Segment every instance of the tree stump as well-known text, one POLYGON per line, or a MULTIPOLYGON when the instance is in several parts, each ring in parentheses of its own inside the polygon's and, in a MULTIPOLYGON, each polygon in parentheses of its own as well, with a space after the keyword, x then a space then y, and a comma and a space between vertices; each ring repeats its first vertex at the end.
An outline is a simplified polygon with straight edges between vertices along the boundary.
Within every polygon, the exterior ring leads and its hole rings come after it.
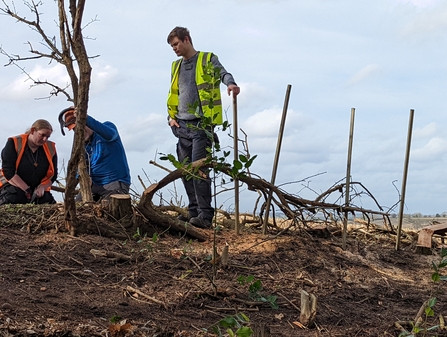
POLYGON ((266 325, 262 323, 260 324, 255 324, 253 327, 253 337, 270 337, 271 335, 269 326, 266 325))
POLYGON ((124 228, 130 228, 133 224, 133 209, 131 203, 131 199, 130 195, 126 194, 112 194, 110 197, 109 208, 109 212, 112 217, 117 221, 119 221, 124 228))
POLYGON ((311 325, 316 316, 316 312, 317 300, 316 296, 312 294, 310 294, 303 290, 301 290, 301 306, 300 321, 303 325, 307 327, 311 325))

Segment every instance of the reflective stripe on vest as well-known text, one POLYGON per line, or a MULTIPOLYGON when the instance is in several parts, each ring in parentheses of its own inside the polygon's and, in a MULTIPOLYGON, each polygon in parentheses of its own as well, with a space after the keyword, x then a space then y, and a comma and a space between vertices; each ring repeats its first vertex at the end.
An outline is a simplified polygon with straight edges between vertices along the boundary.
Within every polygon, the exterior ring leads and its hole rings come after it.
POLYGON ((167 100, 168 112, 169 116, 174 119, 176 118, 176 115, 178 111, 179 100, 178 96, 179 96, 178 74, 181 63, 181 59, 177 60, 172 63, 171 72, 171 85, 167 100))
MULTIPOLYGON (((222 124, 222 106, 220 88, 220 76, 216 81, 213 87, 213 84, 206 80, 205 67, 210 61, 213 54, 206 52, 199 52, 197 61, 195 78, 199 96, 200 102, 204 116, 212 118, 213 124, 222 124), (210 108, 210 103, 208 99, 211 94, 213 98, 213 103, 210 108)), ((178 110, 179 100, 179 84, 178 86, 179 71, 182 59, 172 62, 171 73, 171 87, 168 96, 167 104, 168 108, 168 113, 171 118, 175 119, 178 110)))
MULTIPOLYGON (((41 184, 45 184, 51 182, 54 172, 53 158, 56 153, 55 142, 48 141, 43 144, 43 148, 47 158, 49 165, 46 176, 41 180, 41 184)), ((14 140, 15 149, 17 153, 16 168, 16 173, 26 148, 27 141, 29 134, 23 134, 21 135, 10 138, 14 140)), ((4 177, 4 176, 2 171, 0 169, 0 187, 9 181, 4 177)), ((50 192, 51 187, 51 183, 50 186, 45 190, 50 192)))

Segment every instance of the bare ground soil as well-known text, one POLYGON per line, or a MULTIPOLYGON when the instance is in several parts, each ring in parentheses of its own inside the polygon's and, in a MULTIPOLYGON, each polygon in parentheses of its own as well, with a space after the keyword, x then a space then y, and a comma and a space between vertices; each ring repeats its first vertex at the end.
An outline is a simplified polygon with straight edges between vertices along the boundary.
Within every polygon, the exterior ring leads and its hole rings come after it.
MULTIPOLYGON (((342 249, 342 238, 336 235, 319 239, 302 230, 273 235, 261 235, 257 229, 246 229, 239 235, 226 228, 216 231, 215 238, 219 254, 226 244, 229 248, 229 265, 225 268, 210 259, 213 245, 213 230, 208 230, 210 240, 199 242, 154 228, 156 237, 131 236, 125 240, 109 238, 96 233, 71 236, 62 229, 62 216, 51 215, 42 219, 22 217, 18 220, 0 225, 0 336, 213 336, 211 327, 225 317, 242 312, 251 320, 249 324, 261 336, 260 330, 269 331, 271 336, 398 336, 401 332, 394 323, 401 320, 404 328, 411 331, 409 321, 413 320, 424 301, 433 296, 437 298, 434 317, 428 319, 426 326, 439 324, 439 314, 447 315, 446 284, 431 282, 431 261, 439 261, 438 251, 433 255, 421 255, 414 252, 415 243, 411 235, 405 236, 399 251, 395 250, 395 236, 371 229, 358 229, 349 231, 346 250, 342 249), (299 327, 301 290, 316 295, 318 302, 315 323, 307 328, 299 327), (237 278, 252 276, 261 283, 263 289, 251 294, 247 284, 240 284, 237 278), (277 310, 264 300, 276 295, 277 310)), ((446 330, 437 330, 432 336, 447 336, 446 330)), ((0 209, 0 217, 4 217, 5 209, 0 209)))

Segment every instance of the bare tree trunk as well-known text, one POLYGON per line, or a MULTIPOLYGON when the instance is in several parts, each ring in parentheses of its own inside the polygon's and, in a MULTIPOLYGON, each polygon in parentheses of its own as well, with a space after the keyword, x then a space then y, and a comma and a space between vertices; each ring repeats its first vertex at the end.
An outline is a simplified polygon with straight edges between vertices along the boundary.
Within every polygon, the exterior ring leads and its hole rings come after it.
POLYGON ((88 108, 89 94, 89 89, 91 78, 91 68, 84 43, 82 32, 82 20, 85 4, 85 0, 70 0, 69 11, 71 15, 72 36, 70 34, 63 0, 58 0, 60 21, 65 27, 65 36, 69 45, 68 51, 72 49, 78 64, 79 72, 79 81, 77 81, 76 76, 72 71, 72 65, 66 65, 70 70, 74 93, 75 105, 77 109, 77 123, 71 157, 68 163, 67 176, 67 190, 65 202, 65 215, 66 227, 75 236, 77 226, 75 198, 75 188, 77 184, 76 174, 79 167, 81 183, 81 193, 84 201, 92 201, 90 184, 90 180, 86 170, 86 166, 84 160, 84 132, 88 108))

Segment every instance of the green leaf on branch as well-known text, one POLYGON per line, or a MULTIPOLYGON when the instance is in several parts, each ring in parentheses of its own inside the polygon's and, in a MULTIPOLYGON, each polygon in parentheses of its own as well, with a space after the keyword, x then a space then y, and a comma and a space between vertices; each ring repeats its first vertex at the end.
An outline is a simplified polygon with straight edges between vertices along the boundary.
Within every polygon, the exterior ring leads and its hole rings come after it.
POLYGON ((233 162, 233 167, 237 170, 241 170, 243 167, 242 163, 238 160, 235 159, 233 162))

